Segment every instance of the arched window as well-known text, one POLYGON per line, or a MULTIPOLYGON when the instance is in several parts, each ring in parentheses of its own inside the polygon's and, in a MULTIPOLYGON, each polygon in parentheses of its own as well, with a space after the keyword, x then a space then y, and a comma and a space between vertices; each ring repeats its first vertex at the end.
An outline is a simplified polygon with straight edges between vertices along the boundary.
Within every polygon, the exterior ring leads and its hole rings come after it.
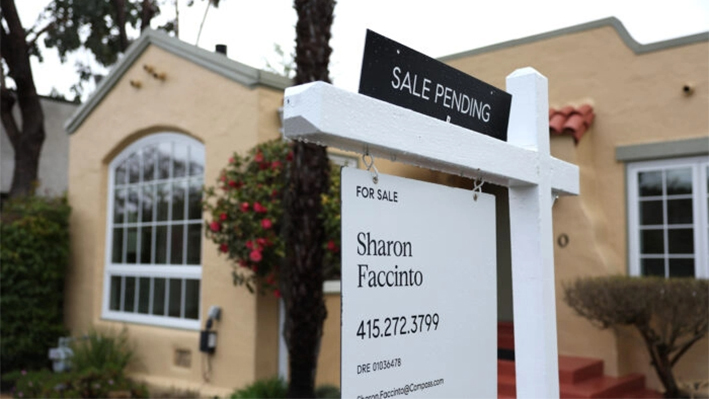
POLYGON ((158 133, 138 140, 123 151, 110 163, 109 172, 106 259, 104 290, 103 317, 108 319, 192 329, 199 329, 202 225, 202 210, 201 206, 204 164, 204 146, 198 141, 182 134, 158 133))

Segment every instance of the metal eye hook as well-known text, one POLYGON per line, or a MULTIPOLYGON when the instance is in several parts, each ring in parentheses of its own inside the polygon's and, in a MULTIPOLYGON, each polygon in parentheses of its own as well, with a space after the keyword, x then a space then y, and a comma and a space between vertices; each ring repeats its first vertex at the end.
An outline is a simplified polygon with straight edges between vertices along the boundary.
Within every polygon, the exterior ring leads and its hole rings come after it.
POLYGON ((374 159, 373 155, 369 154, 368 151, 366 153, 362 155, 362 160, 368 171, 372 172, 372 177, 374 184, 378 184, 378 171, 375 165, 374 164, 374 159), (369 162, 367 161, 367 157, 369 157, 369 162))

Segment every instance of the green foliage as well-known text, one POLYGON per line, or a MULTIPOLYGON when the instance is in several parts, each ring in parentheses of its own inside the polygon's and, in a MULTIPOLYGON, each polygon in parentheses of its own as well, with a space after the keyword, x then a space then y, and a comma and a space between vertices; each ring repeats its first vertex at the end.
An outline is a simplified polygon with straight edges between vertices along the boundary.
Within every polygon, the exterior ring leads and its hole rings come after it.
POLYGON ((20 375, 16 372, 9 376, 18 381, 12 392, 14 398, 108 398, 110 392, 122 391, 132 398, 149 398, 148 390, 144 385, 136 383, 126 378, 121 371, 98 370, 93 367, 85 370, 66 373, 54 373, 48 370, 28 372, 20 375))
POLYGON ((639 332, 645 343, 654 367, 665 388, 667 397, 677 397, 685 394, 679 388, 672 369, 679 359, 689 350, 692 345, 707 335, 709 327, 709 280, 686 278, 669 279, 648 277, 640 278, 620 276, 611 276, 596 278, 583 278, 566 285, 564 289, 564 299, 571 308, 600 328, 607 328, 619 326, 633 326, 639 332))
POLYGON ((50 199, 32 196, 14 199, 5 203, 0 223, 0 236, 2 241, 0 247, 0 333, 0 362, 4 371, 45 367, 49 366, 48 349, 57 345, 58 339, 66 333, 63 323, 63 308, 64 274, 69 260, 69 237, 68 224, 70 209, 65 198, 50 199))
MULTIPOLYGON (((261 399, 271 399, 286 398, 287 390, 287 383, 279 377, 274 377, 257 381, 241 389, 237 390, 231 395, 230 399, 261 399)), ((332 385, 323 385, 315 389, 316 398, 331 399, 339 399, 341 396, 339 388, 332 385)))
POLYGON ((92 331, 86 338, 73 341, 72 348, 74 355, 72 362, 72 371, 65 373, 54 373, 46 370, 27 372, 14 372, 8 375, 7 379, 16 383, 13 392, 14 398, 33 398, 38 397, 55 398, 64 397, 87 398, 102 398, 109 397, 110 392, 122 391, 134 398, 145 398, 149 396, 145 386, 135 383, 126 377, 124 371, 134 355, 128 344, 128 339, 125 330, 117 334, 112 332, 102 333, 92 331))
POLYGON ((273 377, 269 379, 259 380, 243 388, 236 391, 231 395, 231 399, 248 399, 252 398, 256 399, 260 398, 265 399, 269 399, 286 398, 287 386, 285 381, 278 377, 273 377))
POLYGON ((88 370, 93 369, 98 370, 121 371, 127 367, 133 357, 133 352, 129 345, 126 331, 124 330, 119 333, 110 332, 104 333, 99 333, 95 331, 91 331, 86 338, 74 342, 72 348, 74 355, 72 358, 72 368, 76 370, 88 370))
MULTIPOLYGON (((285 177, 293 156, 290 145, 282 140, 274 140, 259 144, 243 156, 235 153, 221 173, 216 187, 208 187, 205 191, 205 209, 211 216, 211 221, 206 222, 206 236, 218 245, 219 251, 234 262, 233 280, 236 285, 244 285, 253 292, 255 288, 273 290, 278 295, 278 270, 285 255, 285 244, 282 238, 283 218, 283 195, 286 182, 285 177)), ((340 253, 340 224, 339 173, 332 173, 333 179, 329 193, 323 196, 323 215, 328 239, 323 244, 326 250, 325 269, 333 276, 339 276, 340 253)))

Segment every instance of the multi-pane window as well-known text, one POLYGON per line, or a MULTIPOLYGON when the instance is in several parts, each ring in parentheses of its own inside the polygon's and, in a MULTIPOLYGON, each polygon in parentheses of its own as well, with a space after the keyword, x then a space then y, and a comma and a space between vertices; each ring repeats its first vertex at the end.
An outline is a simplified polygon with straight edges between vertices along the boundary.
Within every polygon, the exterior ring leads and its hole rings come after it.
POLYGON ((109 194, 106 269, 104 291, 104 318, 186 328, 199 328, 201 263, 202 213, 201 205, 204 163, 204 147, 200 142, 184 135, 161 132, 141 139, 127 148, 111 162, 109 170, 109 194))
POLYGON ((628 191, 630 271, 633 275, 675 277, 707 277, 709 273, 708 261, 709 257, 709 160, 705 157, 696 157, 658 161, 640 162, 628 164, 628 191))

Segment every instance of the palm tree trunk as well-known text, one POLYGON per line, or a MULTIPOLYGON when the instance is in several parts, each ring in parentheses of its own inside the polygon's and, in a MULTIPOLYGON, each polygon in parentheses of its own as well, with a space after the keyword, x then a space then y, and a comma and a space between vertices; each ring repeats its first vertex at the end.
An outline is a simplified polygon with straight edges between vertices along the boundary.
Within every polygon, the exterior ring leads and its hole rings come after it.
MULTIPOLYGON (((324 226, 319 216, 322 208, 321 195, 327 192, 329 181, 329 163, 325 147, 297 142, 294 147, 294 156, 285 203, 287 219, 286 230, 286 262, 283 292, 286 309, 286 319, 284 334, 289 352, 289 385, 287 397, 292 398, 313 398, 314 394, 317 363, 326 312, 323 294, 323 258, 324 226)), ((334 0, 295 0, 294 4, 298 17, 296 28, 296 70, 295 85, 319 80, 329 82, 330 32, 333 19, 334 0)))

